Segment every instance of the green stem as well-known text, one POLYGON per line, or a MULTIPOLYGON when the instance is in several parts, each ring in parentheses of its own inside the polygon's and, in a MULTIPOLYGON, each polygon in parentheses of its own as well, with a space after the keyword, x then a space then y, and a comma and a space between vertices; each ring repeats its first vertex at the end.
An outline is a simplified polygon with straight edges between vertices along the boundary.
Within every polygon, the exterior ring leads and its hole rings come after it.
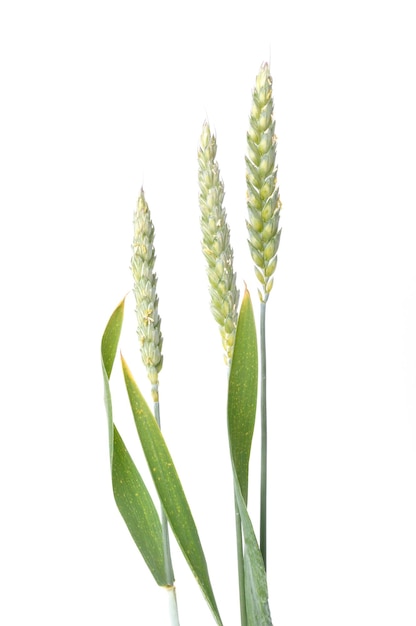
POLYGON ((266 301, 261 301, 260 308, 260 349, 261 371, 261 474, 260 497, 260 548, 263 558, 265 570, 266 568, 267 544, 267 411, 266 388, 267 379, 266 370, 266 352, 265 329, 266 301))
POLYGON ((238 568, 239 586, 240 608, 240 612, 241 626, 247 626, 246 602, 245 593, 244 564, 243 546, 242 535, 241 521, 236 498, 235 499, 235 512, 236 534, 237 548, 238 568))
MULTIPOLYGON (((176 592, 174 584, 174 575, 170 547, 168 523, 164 509, 161 506, 161 515, 162 535, 164 558, 165 572, 168 583, 167 589, 169 593, 169 610, 172 626, 180 626, 176 596, 176 592)), ((154 402, 154 414, 159 428, 161 427, 160 416, 160 405, 158 400, 154 402)), ((158 398, 158 393, 156 389, 157 396, 158 398)))
MULTIPOLYGON (((236 494, 234 497, 235 513, 236 541, 238 570, 239 593, 240 607, 240 622, 241 626, 248 626, 247 618, 246 605, 245 583, 244 564, 244 558, 243 543, 241 517, 239 511, 236 494)), ((228 365, 228 377, 230 373, 231 363, 231 358, 228 365)), ((236 480, 236 475, 233 479, 236 480)))

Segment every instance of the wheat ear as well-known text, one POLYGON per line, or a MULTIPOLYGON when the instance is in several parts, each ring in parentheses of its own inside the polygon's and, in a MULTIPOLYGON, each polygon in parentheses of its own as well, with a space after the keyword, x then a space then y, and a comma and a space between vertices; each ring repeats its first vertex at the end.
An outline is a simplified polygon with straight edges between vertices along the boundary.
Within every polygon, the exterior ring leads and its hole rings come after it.
POLYGON ((238 308, 239 292, 236 287, 236 275, 233 270, 233 252, 230 242, 230 232, 227 222, 227 215, 223 206, 224 194, 224 186, 222 182, 216 157, 217 146, 215 136, 211 133, 208 123, 204 122, 198 152, 199 176, 199 202, 201 214, 200 218, 202 233, 202 249, 207 262, 207 271, 211 301, 211 309, 215 319, 219 325, 225 354, 226 361, 230 363, 233 352, 238 316, 238 308))

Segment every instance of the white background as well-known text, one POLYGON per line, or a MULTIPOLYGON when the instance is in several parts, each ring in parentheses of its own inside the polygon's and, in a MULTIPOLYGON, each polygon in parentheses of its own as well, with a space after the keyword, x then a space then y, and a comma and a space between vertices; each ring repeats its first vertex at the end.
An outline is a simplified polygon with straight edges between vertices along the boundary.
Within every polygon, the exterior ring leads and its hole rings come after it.
MULTIPOLYGON (((283 228, 275 286, 268 306, 270 458, 269 500, 269 594, 274 623, 284 626, 413 626, 416 622, 416 436, 415 67, 416 49, 412 3, 357 1, 148 2, 3 2, 0 14, 1 101, 1 162, 0 257, 2 282, 1 337, 1 583, 0 622, 8 626, 38 624, 42 626, 108 624, 157 626, 168 623, 166 599, 149 574, 112 500, 99 348, 102 331, 114 307, 131 288, 130 263, 133 209, 143 183, 156 229, 157 265, 165 360, 160 382, 163 428, 199 528, 224 625, 238 624, 232 496, 225 425, 226 375, 218 330, 210 313, 204 264, 200 244, 196 151, 202 123, 207 116, 215 132, 240 290, 247 281, 257 310, 256 284, 245 240, 245 137, 252 87, 261 62, 272 61, 283 228)), ((215 623, 180 553, 173 547, 182 626, 215 623)), ((147 398, 149 388, 139 359, 131 295, 122 347, 147 398)), ((140 466, 142 462, 123 390, 115 373, 116 420, 140 466)), ((250 500, 254 521, 257 516, 257 433, 250 500)))

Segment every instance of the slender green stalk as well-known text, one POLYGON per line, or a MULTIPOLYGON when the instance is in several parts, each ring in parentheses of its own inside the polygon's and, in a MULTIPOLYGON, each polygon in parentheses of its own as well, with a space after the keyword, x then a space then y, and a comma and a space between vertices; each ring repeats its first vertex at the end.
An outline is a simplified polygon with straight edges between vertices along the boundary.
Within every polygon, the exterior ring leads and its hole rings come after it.
POLYGON ((244 561, 242 530, 241 519, 239 514, 237 501, 235 496, 235 515, 236 537, 237 548, 238 570, 239 587, 240 607, 240 618, 241 626, 247 626, 247 616, 245 594, 245 584, 244 561))
MULTIPOLYGON (((174 575, 170 547, 169 532, 167 518, 163 507, 161 507, 161 516, 162 532, 164 556, 164 561, 166 577, 169 582, 167 589, 169 596, 169 610, 172 626, 180 626, 177 601, 176 596, 176 589, 174 583, 174 575)), ((160 404, 158 400, 157 402, 154 402, 154 415, 158 425, 161 429, 160 410, 160 404)))
MULTIPOLYGON (((174 580, 174 576, 172 562, 171 558, 169 536, 167 519, 164 511, 162 507, 161 512, 161 518, 163 539, 164 553, 164 558, 166 577, 170 585, 173 585, 174 580)), ((154 403, 154 415, 158 425, 161 429, 160 414, 160 405, 159 401, 154 403)))
POLYGON ((237 554, 238 577, 239 583, 240 614, 241 626, 247 626, 246 604, 245 583, 244 560, 244 553, 242 535, 242 530, 240 514, 239 514, 237 501, 235 495, 235 502, 234 500, 235 510, 236 542, 237 554))
MULTIPOLYGON (((159 397, 159 374, 162 368, 163 362, 162 348, 163 340, 160 328, 161 320, 158 311, 158 297, 156 292, 157 278, 154 269, 155 260, 154 237, 154 227, 152 222, 148 205, 145 199, 143 188, 141 190, 134 218, 134 232, 132 266, 132 270, 134 281, 134 290, 136 301, 137 329, 140 345, 141 354, 151 385, 151 389, 154 406, 154 415, 160 429, 161 428, 159 397)), ((165 573, 168 581, 169 603, 169 609, 172 626, 179 626, 179 620, 174 581, 174 576, 170 548, 168 522, 162 506, 161 508, 161 518, 165 573)))
POLYGON ((273 116, 272 80, 268 64, 263 64, 256 78, 247 136, 248 151, 246 159, 247 198, 248 216, 247 225, 249 237, 248 241, 256 275, 262 287, 259 291, 260 301, 260 316, 261 400, 261 468, 260 505, 260 545, 265 567, 267 559, 267 437, 266 356, 265 325, 266 304, 273 285, 273 276, 277 263, 277 254, 280 238, 279 221, 281 205, 277 180, 275 124, 273 116))
POLYGON ((263 558, 265 569, 267 568, 267 467, 267 402, 266 398, 267 374, 266 369, 267 365, 266 352, 265 329, 266 307, 266 302, 260 302, 260 373, 261 381, 260 385, 261 391, 261 474, 260 497, 260 548, 263 558))

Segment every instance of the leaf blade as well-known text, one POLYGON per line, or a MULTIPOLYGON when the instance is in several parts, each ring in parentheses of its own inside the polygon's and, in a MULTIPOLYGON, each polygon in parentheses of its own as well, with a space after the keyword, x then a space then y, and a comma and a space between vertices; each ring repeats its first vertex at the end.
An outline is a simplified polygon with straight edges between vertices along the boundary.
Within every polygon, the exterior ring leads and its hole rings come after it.
POLYGON ((108 421, 110 454, 111 476, 114 497, 118 508, 134 541, 158 585, 166 586, 168 582, 165 574, 161 523, 152 499, 113 421, 113 415, 110 385, 110 379, 121 331, 124 314, 124 299, 115 309, 107 325, 102 338, 101 347, 101 356, 104 386, 104 398, 108 421))
POLYGON ((241 490, 235 478, 237 478, 234 467, 235 487, 235 495, 241 519, 244 541, 244 576, 246 596, 246 609, 248 622, 248 626, 272 626, 272 623, 268 601, 268 593, 267 578, 263 559, 241 490))
POLYGON ((173 461, 157 423, 140 392, 123 357, 122 364, 127 389, 137 429, 152 477, 161 502, 172 530, 185 557, 201 589, 217 623, 221 626, 222 624, 209 576, 207 565, 197 529, 173 461))
POLYGON ((227 410, 229 439, 231 455, 244 500, 247 504, 248 490, 249 461, 256 414, 258 375, 258 362, 257 341, 254 315, 250 295, 246 288, 239 315, 229 379, 227 410))
POLYGON ((240 310, 229 379, 227 410, 230 450, 234 480, 234 492, 242 527, 244 543, 244 580, 246 613, 249 626, 272 626, 268 600, 267 578, 262 556, 247 508, 248 490, 249 462, 256 413, 257 399, 258 365, 257 341, 254 315, 250 295, 246 288, 240 310))

